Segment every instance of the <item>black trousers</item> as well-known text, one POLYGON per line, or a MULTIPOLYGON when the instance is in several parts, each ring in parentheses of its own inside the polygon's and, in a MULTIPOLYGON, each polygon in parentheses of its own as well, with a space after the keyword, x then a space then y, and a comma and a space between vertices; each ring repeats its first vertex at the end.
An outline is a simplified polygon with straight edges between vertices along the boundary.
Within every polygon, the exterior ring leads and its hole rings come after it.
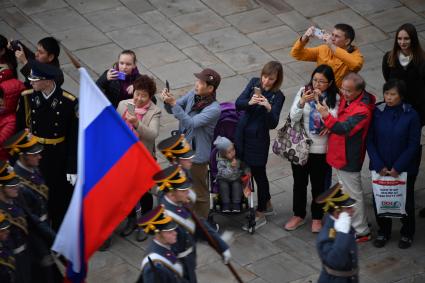
MULTIPOLYGON (((400 232, 401 236, 404 236, 413 239, 415 232, 415 210, 414 191, 414 187, 417 175, 410 175, 408 174, 407 178, 406 191, 407 189, 406 196, 406 203, 405 208, 407 215, 401 218, 402 226, 400 232)), ((376 219, 379 227, 378 234, 388 237, 391 235, 392 229, 392 218, 382 217, 378 217, 375 203, 375 199, 373 197, 373 205, 376 219)))
POLYGON ((307 194, 307 189, 309 178, 311 183, 311 191, 312 195, 311 210, 312 218, 317 220, 322 219, 323 215, 322 205, 315 202, 316 197, 318 196, 326 190, 325 186, 328 181, 327 178, 331 169, 326 160, 326 154, 316 154, 310 153, 307 163, 303 166, 291 164, 293 175, 294 184, 293 187, 293 209, 294 215, 305 219, 306 214, 307 194))
POLYGON ((263 166, 252 166, 250 167, 251 171, 251 173, 256 183, 257 187, 257 194, 258 204, 257 211, 262 212, 266 210, 267 206, 267 202, 271 199, 268 179, 266 173, 266 169, 265 165, 263 166))
MULTIPOLYGON (((149 211, 152 210, 153 206, 153 197, 151 193, 150 192, 146 192, 142 197, 140 200, 141 212, 141 214, 144 214, 149 211)), ((135 218, 137 214, 136 213, 136 208, 134 209, 132 209, 128 216, 129 218, 133 217, 135 218)))

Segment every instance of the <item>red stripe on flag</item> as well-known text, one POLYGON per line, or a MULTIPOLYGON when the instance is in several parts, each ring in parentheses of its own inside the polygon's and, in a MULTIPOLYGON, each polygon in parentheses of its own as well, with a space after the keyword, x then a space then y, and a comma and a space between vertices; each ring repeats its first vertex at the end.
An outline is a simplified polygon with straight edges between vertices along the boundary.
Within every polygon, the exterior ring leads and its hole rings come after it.
POLYGON ((154 184, 152 176, 161 169, 149 152, 138 142, 131 146, 125 154, 121 158, 95 186, 90 191, 84 199, 83 204, 84 233, 85 241, 85 259, 87 260, 97 250, 124 218, 128 215, 142 195, 148 191, 154 184))

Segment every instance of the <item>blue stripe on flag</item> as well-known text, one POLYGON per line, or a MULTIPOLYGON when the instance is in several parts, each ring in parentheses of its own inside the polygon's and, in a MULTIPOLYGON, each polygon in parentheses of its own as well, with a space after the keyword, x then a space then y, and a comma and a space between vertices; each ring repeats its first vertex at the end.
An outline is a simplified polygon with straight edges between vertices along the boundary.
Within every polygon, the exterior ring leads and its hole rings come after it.
MULTIPOLYGON (((134 134, 132 134, 129 128, 115 110, 112 105, 111 105, 103 109, 103 110, 92 122, 85 130, 85 182, 83 190, 83 198, 114 165, 134 143, 138 141, 134 134)), ((119 180, 117 180, 117 186, 119 186, 119 180)))

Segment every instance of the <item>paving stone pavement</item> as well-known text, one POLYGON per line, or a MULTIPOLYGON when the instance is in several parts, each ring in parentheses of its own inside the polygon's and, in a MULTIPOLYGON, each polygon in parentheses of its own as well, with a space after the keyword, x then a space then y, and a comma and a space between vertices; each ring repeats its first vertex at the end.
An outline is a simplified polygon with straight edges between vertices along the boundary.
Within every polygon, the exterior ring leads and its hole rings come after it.
MULTIPOLYGON (((295 93, 308 79, 316 64, 296 61, 288 54, 292 43, 312 24, 328 29, 338 22, 347 22, 357 29, 355 44, 359 46, 366 60, 360 73, 365 77, 369 90, 380 98, 383 81, 381 73, 381 59, 385 51, 391 48, 395 31, 401 23, 410 22, 416 25, 421 41, 425 47, 425 0, 199 0, 0 0, 0 33, 10 38, 19 39, 32 48, 40 38, 49 35, 57 37, 87 68, 94 80, 113 63, 121 49, 130 48, 137 51, 139 70, 155 77, 160 90, 167 78, 174 93, 182 95, 194 85, 193 73, 207 66, 218 70, 224 77, 217 93, 219 101, 232 101, 239 95, 250 78, 258 73, 267 60, 279 60, 284 64, 285 80, 282 88, 286 97, 280 125, 284 122, 295 93)), ((268 165, 273 203, 278 214, 268 218, 269 223, 251 236, 239 229, 245 219, 243 215, 228 217, 218 216, 216 219, 223 229, 235 231, 235 240, 232 246, 233 262, 244 282, 258 283, 267 282, 282 282, 303 283, 316 281, 321 267, 315 248, 315 237, 309 230, 309 224, 293 232, 283 231, 282 226, 292 213, 292 178, 289 163, 271 154, 268 165)), ((359 244, 360 268, 360 281, 369 283, 408 282, 425 282, 425 219, 417 218, 417 235, 410 250, 399 250, 397 246, 399 223, 394 224, 394 237, 384 249, 375 249, 371 243, 359 244)), ((147 242, 137 243, 131 235, 126 240, 114 235, 111 251, 96 253, 90 262, 88 282, 135 282, 147 242)), ((216 254, 203 243, 198 243, 198 275, 200 283, 219 282, 235 282, 216 254)), ((64 88, 78 94, 78 74, 62 51, 60 59, 65 75, 64 88)), ((425 206, 425 161, 422 165, 416 186, 416 209, 425 206)), ((366 193, 369 221, 376 227, 372 211, 370 177, 365 165, 363 171, 363 183, 366 193)), ((178 125, 171 115, 163 114, 159 141, 178 125)))

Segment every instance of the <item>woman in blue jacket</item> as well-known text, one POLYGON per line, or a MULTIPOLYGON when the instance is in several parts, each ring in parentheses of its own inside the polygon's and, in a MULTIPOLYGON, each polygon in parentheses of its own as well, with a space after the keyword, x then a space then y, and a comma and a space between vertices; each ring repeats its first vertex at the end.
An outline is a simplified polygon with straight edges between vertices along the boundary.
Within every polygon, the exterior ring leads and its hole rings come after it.
MULTIPOLYGON (((252 175, 257 185, 257 189, 258 205, 256 213, 256 229, 266 224, 265 212, 273 213, 270 201, 270 196, 268 179, 266 173, 266 167, 270 143, 270 139, 269 130, 276 128, 279 122, 279 118, 285 98, 280 89, 283 79, 283 69, 281 63, 274 61, 270 61, 262 69, 260 78, 252 78, 244 90, 236 101, 236 107, 238 111, 243 110, 244 113, 239 121, 236 131, 235 142, 238 157, 250 167, 252 175)), ((242 229, 247 230, 247 225, 242 229)))
MULTIPOLYGON (((406 94, 406 86, 404 82, 400 80, 392 79, 386 82, 383 87, 384 97, 384 102, 378 103, 373 115, 373 120, 369 130, 367 141, 367 149, 370 160, 370 169, 375 171, 381 175, 389 175, 396 177, 403 172, 407 172, 407 180, 406 203, 405 208, 407 215, 402 218, 401 237, 399 243, 399 248, 403 249, 410 248, 415 231, 414 185, 418 172, 418 165, 414 160, 419 151, 421 128, 419 116, 411 105, 403 102, 403 98, 406 94)), ((378 217, 376 214, 376 208, 374 204, 375 210, 375 214, 379 228, 378 235, 374 242, 374 246, 379 248, 384 246, 391 236, 392 222, 392 218, 378 217)))

